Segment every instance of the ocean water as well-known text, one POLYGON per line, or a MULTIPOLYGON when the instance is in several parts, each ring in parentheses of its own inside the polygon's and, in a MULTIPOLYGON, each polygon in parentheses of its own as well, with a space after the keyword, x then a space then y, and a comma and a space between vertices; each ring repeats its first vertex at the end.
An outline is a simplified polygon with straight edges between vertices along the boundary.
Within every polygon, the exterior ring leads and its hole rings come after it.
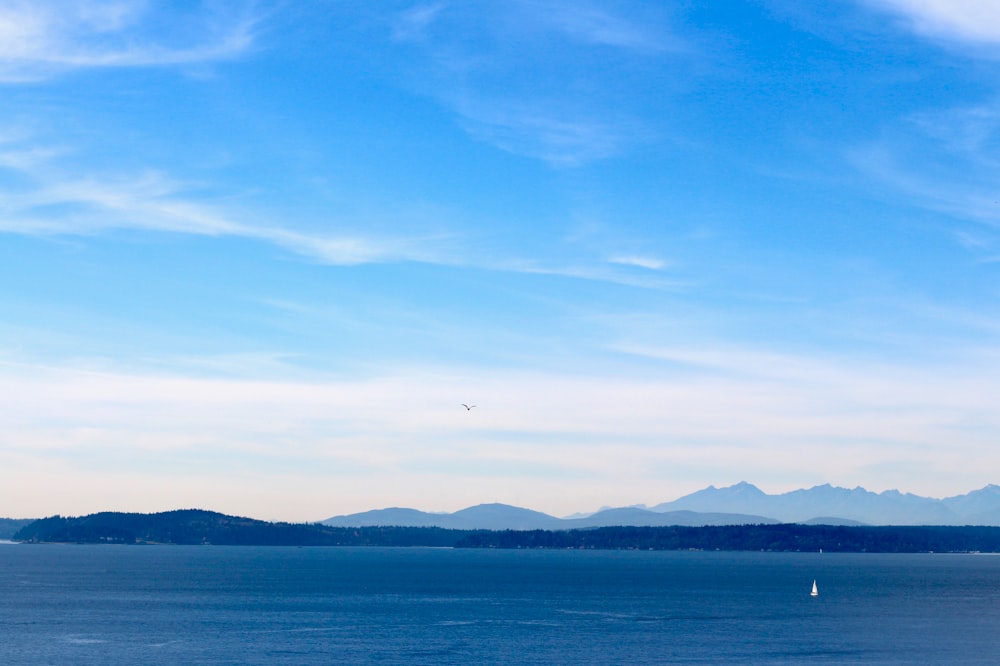
POLYGON ((0 664, 556 664, 1000 664, 1000 556, 941 554, 920 555, 767 553, 233 547, 0 545, 0 664), (808 595, 814 578, 821 595, 808 595))

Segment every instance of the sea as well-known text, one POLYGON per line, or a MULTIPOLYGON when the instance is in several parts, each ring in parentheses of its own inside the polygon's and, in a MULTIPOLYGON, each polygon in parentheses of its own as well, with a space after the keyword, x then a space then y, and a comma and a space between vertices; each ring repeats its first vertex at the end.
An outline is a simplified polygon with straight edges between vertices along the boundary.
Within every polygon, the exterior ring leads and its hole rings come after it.
POLYGON ((1000 556, 984 554, 876 554, 392 548, 60 545, 0 545, 0 665, 173 664, 991 664, 1000 664, 1000 556), (815 579, 819 595, 809 595, 815 579))

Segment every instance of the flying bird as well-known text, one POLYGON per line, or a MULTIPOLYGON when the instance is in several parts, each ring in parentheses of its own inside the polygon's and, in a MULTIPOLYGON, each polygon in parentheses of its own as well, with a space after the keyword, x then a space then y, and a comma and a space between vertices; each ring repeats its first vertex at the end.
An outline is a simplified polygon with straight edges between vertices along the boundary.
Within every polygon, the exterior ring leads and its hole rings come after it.
POLYGON ((471 411, 472 408, 476 407, 476 405, 470 405, 463 403, 462 402, 462 406, 466 408, 467 411, 471 411))

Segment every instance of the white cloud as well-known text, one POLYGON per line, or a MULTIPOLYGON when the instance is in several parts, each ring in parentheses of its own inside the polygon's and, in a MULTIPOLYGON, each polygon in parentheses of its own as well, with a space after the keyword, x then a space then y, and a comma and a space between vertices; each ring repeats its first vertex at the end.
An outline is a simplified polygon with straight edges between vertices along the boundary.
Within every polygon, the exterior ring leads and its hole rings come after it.
POLYGON ((599 265, 595 266, 562 263, 548 264, 530 261, 508 261, 494 262, 488 266, 493 269, 527 274, 560 276, 583 280, 606 282, 645 289, 668 290, 690 289, 692 282, 681 279, 666 279, 660 276, 647 274, 643 275, 637 274, 633 271, 622 271, 599 265))
POLYGON ((1000 4, 994 0, 863 0, 870 5, 890 11, 904 18, 911 29, 918 33, 931 37, 970 42, 981 44, 1000 44, 1000 4))
POLYGON ((161 7, 137 0, 104 1, 86 0, 62 0, 39 2, 32 0, 9 0, 0 7, 0 82, 34 81, 67 69, 81 68, 179 65, 229 58, 246 51, 252 45, 255 20, 246 10, 249 5, 233 3, 196 5, 191 15, 185 15, 169 2, 161 7))
POLYGON ((619 255, 608 258, 611 263, 633 266, 644 268, 651 270, 661 270, 667 266, 666 262, 660 259, 652 257, 635 255, 619 255))

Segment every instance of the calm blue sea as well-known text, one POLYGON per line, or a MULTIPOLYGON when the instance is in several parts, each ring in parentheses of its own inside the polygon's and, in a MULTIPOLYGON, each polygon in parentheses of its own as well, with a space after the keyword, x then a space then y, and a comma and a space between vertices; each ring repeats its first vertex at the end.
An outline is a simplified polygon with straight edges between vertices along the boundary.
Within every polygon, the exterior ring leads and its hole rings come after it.
POLYGON ((626 664, 1000 664, 1000 557, 989 555, 919 555, 594 551, 521 551, 427 549, 22 545, 0 545, 0 664, 297 664, 379 663, 390 664, 626 664), (808 595, 814 578, 819 583, 819 598, 808 595))

